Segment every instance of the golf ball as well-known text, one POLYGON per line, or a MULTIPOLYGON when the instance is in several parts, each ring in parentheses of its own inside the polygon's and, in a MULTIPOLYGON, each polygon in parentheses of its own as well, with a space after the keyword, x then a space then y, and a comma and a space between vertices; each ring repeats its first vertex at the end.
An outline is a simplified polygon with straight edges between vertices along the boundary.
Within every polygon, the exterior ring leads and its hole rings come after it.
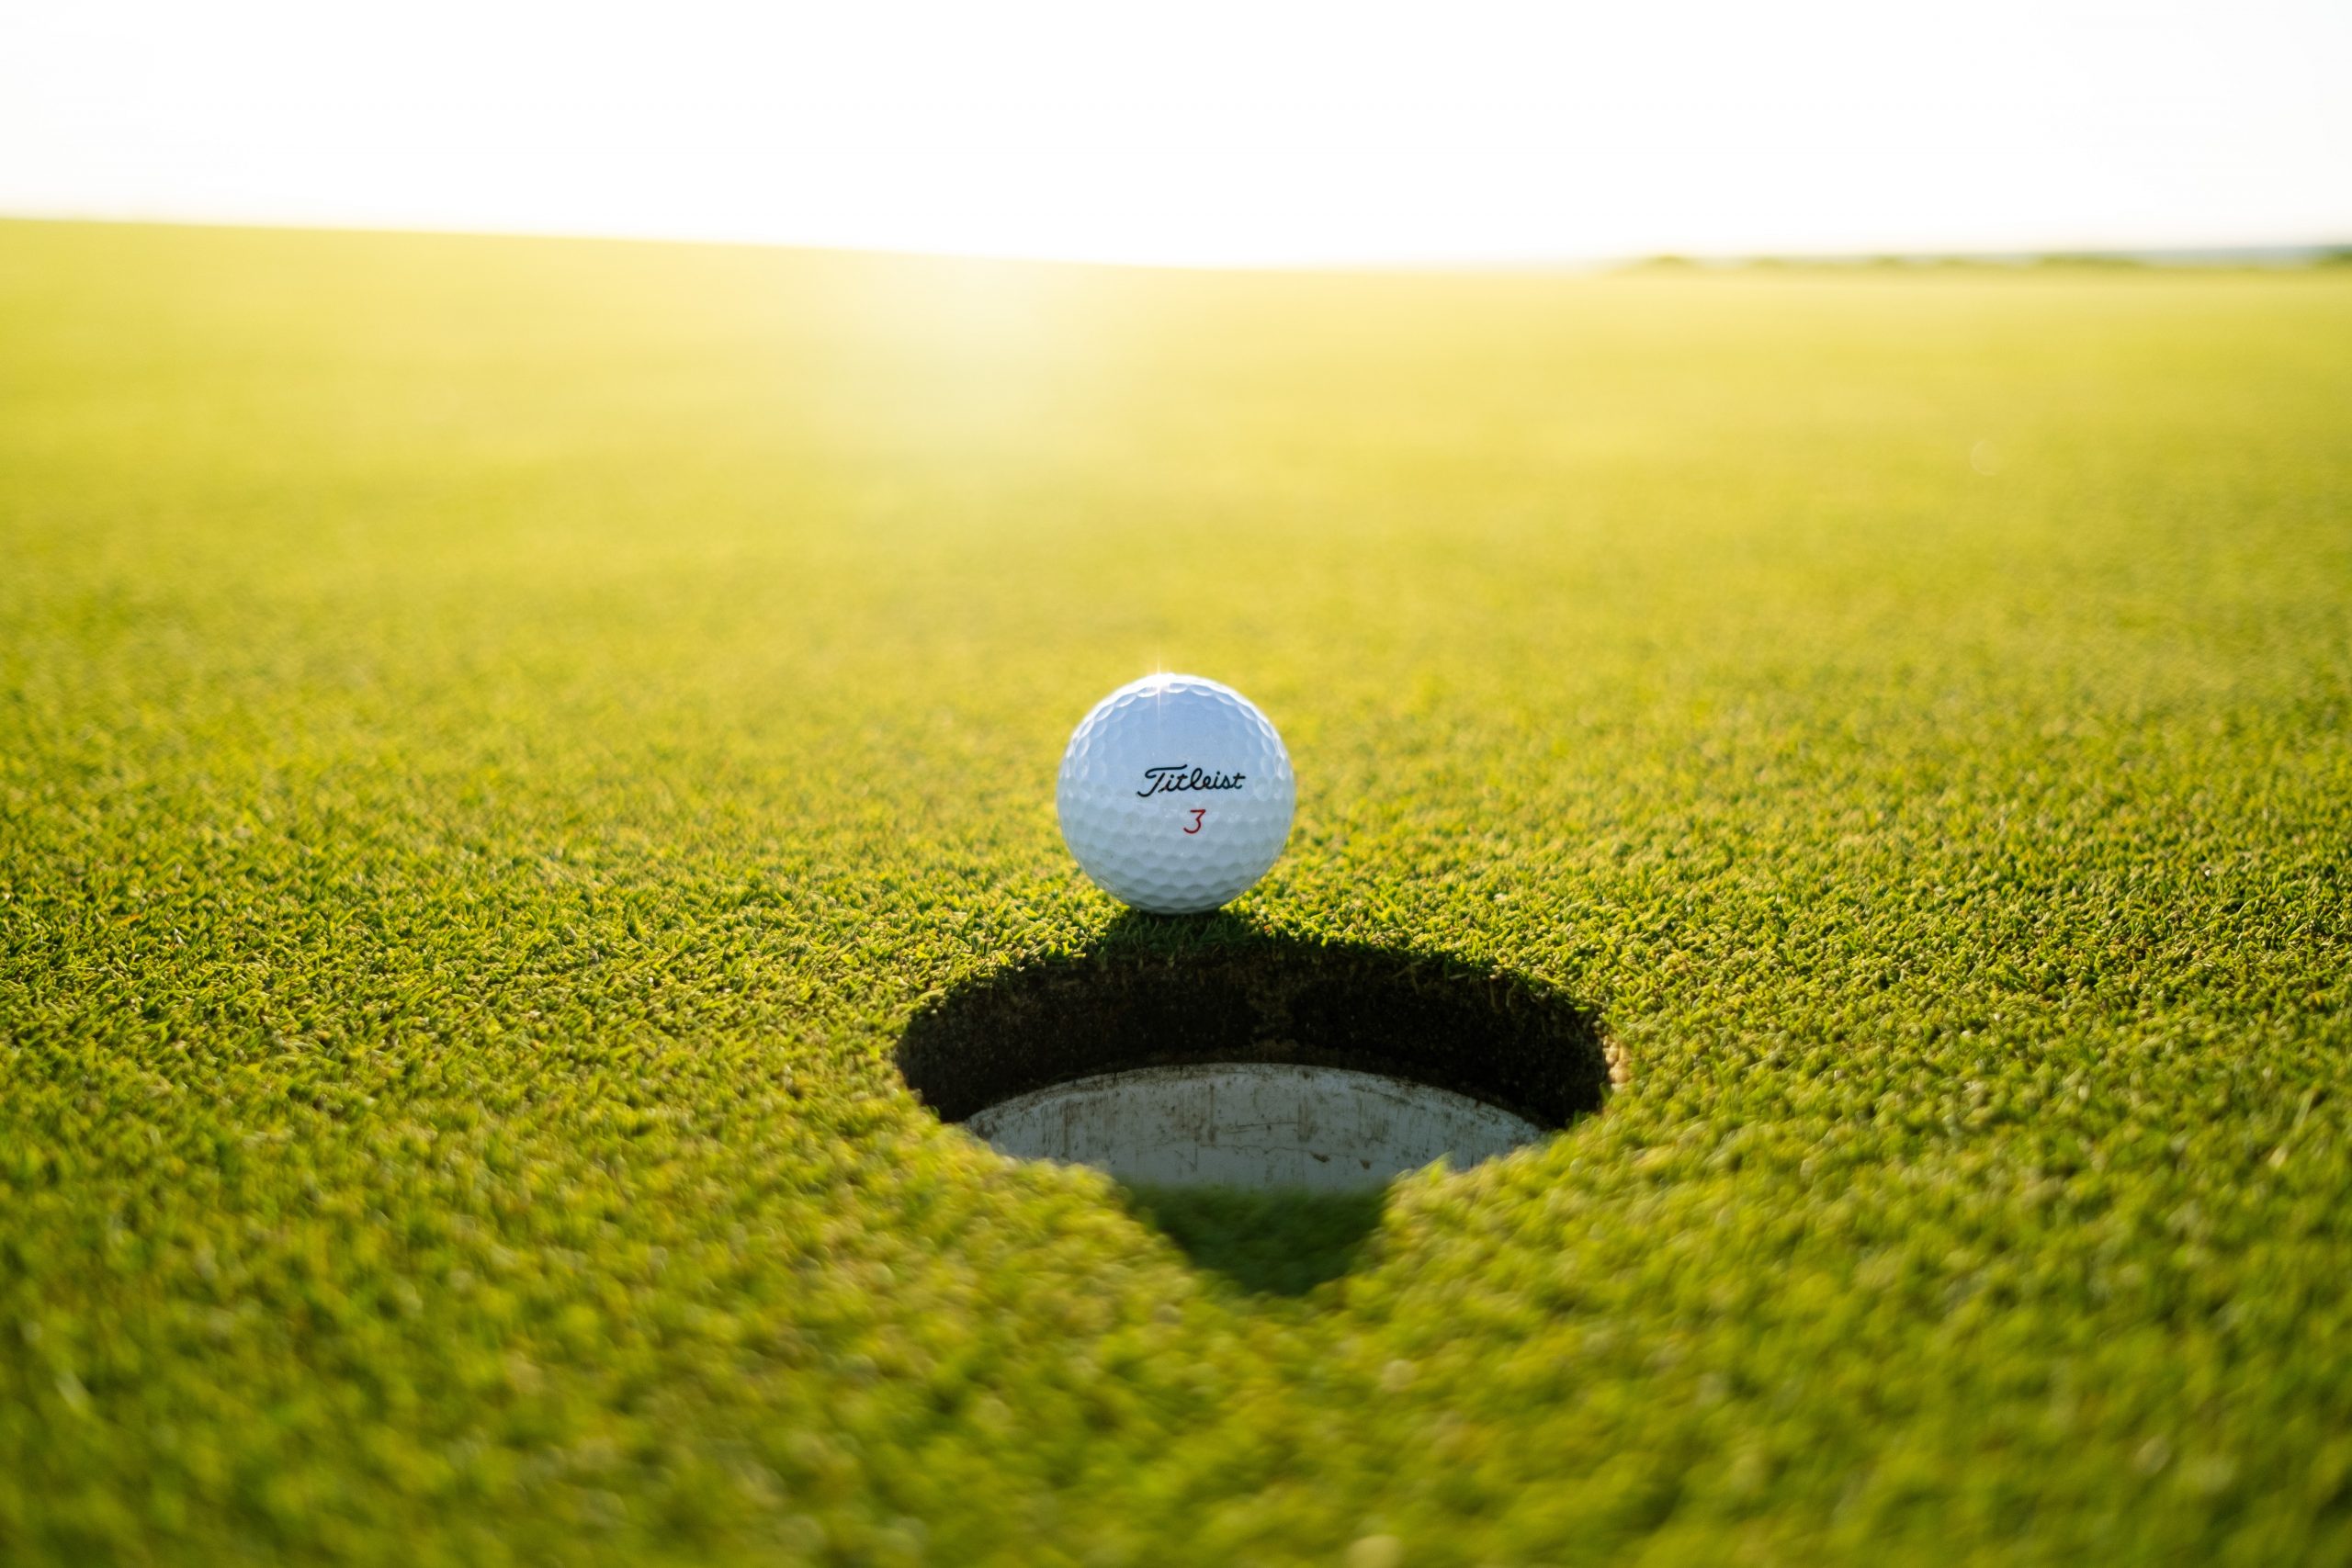
POLYGON ((1160 915, 1214 910, 1255 884, 1279 856, 1289 831, 1295 803, 1295 780, 1287 753, 1273 726, 1241 694, 1216 682, 1190 675, 1158 674, 1122 686, 1097 704, 1077 726, 1061 761, 1057 795, 1061 831, 1079 865, 1106 892, 1138 909, 1160 915))

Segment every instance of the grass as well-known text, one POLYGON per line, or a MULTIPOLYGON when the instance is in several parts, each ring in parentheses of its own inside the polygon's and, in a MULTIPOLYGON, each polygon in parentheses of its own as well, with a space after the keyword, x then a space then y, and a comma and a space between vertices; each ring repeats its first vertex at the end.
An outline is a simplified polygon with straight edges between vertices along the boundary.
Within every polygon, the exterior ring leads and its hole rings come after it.
MULTIPOLYGON (((0 1554, 14 1562, 1271 1563, 2343 1562, 2352 1533, 2352 279, 2339 272, 1241 278, 584 243, 0 225, 0 1554), (918 1010, 1014 966, 1084 960, 1117 919, 1057 844, 1049 781, 1066 731, 1096 695, 1159 661, 1235 682, 1284 728, 1302 790, 1291 852, 1233 917, 1269 942, 1363 947, 1540 982, 1591 1010, 1629 1072, 1602 1111, 1509 1160, 1400 1180, 1343 1271, 1295 1296, 1247 1289, 1179 1218, 1086 1171, 1012 1164, 934 1120, 899 1079, 892 1051, 918 1010)), ((1138 940, 1181 967, 1235 928, 1172 925, 1138 940)))

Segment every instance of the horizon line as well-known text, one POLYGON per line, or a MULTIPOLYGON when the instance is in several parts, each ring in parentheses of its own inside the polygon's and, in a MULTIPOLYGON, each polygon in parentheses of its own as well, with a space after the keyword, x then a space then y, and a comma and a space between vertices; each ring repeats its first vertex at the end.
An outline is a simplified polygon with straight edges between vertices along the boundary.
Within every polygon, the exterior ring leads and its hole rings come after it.
POLYGON ((1825 250, 1660 249, 1530 254, 1385 255, 1207 260, 1162 259, 1097 253, 800 240, 720 232, 530 225, 484 226, 404 221, 55 209, 0 209, 0 224, 17 223, 490 240, 511 239, 762 250, 831 255, 1195 273, 1397 275, 1589 275, 1645 267, 1728 271, 1762 265, 1838 267, 1966 265, 2019 268, 2056 263, 2120 264, 2177 270, 2249 268, 2298 270, 2352 254, 2352 236, 2151 244, 2054 243, 2047 246, 1886 247, 1825 250))

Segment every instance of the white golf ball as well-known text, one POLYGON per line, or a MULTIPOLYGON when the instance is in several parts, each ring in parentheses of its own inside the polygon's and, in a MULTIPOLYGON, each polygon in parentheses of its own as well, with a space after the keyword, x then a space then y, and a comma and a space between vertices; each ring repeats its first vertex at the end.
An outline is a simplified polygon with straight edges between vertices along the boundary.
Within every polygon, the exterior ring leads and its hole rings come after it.
POLYGON ((1275 728, 1244 696, 1217 682, 1172 673, 1136 680, 1104 697, 1076 728, 1057 775, 1057 809, 1064 840, 1086 874, 1102 889, 1136 908, 1162 915, 1214 910, 1255 884, 1280 855, 1292 820, 1295 790, 1289 757, 1275 728))

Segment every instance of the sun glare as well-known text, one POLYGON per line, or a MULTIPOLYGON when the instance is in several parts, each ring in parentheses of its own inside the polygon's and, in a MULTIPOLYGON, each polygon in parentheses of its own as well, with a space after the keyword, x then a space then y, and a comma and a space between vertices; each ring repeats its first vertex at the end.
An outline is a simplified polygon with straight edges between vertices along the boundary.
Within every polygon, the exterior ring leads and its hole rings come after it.
POLYGON ((1813 1, 1792 8, 1489 6, 1394 13, 1329 3, 1148 9, 1029 4, 1003 7, 683 6, 655 13, 424 0, 390 13, 251 0, 196 8, 143 0, 0 11, 0 212, 637 234, 1159 263, 1528 262, 1649 253, 2184 246, 2335 240, 2352 232, 2352 97, 2338 87, 2352 55, 2352 7, 2324 0, 2131 6, 1994 0, 1955 8, 1813 1))

